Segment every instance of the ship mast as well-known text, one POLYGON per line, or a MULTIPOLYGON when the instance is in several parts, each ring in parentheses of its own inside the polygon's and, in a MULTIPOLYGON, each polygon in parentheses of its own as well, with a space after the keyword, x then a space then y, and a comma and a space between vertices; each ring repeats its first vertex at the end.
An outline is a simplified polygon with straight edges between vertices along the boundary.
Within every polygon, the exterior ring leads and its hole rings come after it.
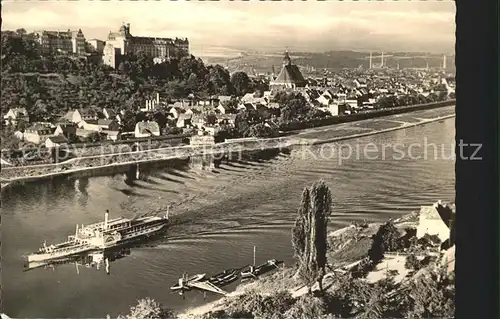
POLYGON ((253 249, 253 264, 255 267, 256 262, 255 258, 256 260, 256 246, 254 246, 253 249))

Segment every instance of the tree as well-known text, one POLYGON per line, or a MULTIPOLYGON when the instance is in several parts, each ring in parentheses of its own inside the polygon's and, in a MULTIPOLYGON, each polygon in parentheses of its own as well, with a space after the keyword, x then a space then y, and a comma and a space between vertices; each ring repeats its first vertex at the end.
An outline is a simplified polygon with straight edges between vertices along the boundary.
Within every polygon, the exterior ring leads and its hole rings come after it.
POLYGON ((9 127, 4 127, 1 131, 0 138, 0 143, 1 149, 4 149, 15 150, 19 149, 20 140, 14 135, 14 131, 9 127))
POLYGON ((242 110, 236 115, 235 122, 235 127, 240 136, 247 136, 249 132, 250 127, 254 124, 261 122, 261 118, 259 116, 258 112, 255 110, 242 110))
POLYGON ((299 120, 306 117, 310 109, 310 108, 307 104, 306 100, 299 93, 297 96, 285 102, 285 106, 281 108, 281 122, 286 123, 295 120, 299 120))
MULTIPOLYGON (((153 120, 156 121, 161 129, 165 128, 167 123, 167 118, 164 112, 162 111, 158 111, 153 114, 153 120)), ((135 130, 135 127, 134 128, 135 130)))
POLYGON ((27 126, 27 122, 26 124, 25 120, 21 119, 17 122, 17 129, 22 132, 24 132, 27 126))
POLYGON ((241 96, 249 92, 250 86, 250 80, 247 74, 243 72, 235 72, 231 77, 231 82, 235 90, 236 94, 236 95, 241 96))
POLYGON ((205 120, 208 125, 215 125, 217 122, 217 116, 212 112, 207 114, 205 120))
POLYGON ((292 230, 292 241, 295 256, 298 260, 298 274, 303 281, 308 285, 310 293, 313 285, 316 280, 319 285, 319 289, 322 290, 322 280, 325 273, 325 269, 327 260, 326 256, 327 246, 327 226, 329 215, 331 214, 332 198, 330 189, 323 180, 316 182, 309 188, 304 188, 302 196, 302 200, 294 226, 292 230))
POLYGON ((382 260, 386 251, 393 251, 399 249, 401 246, 401 235, 391 220, 381 226, 373 238, 373 242, 368 254, 371 260, 376 264, 382 260))
POLYGON ((91 143, 95 143, 100 141, 101 140, 101 136, 99 132, 92 132, 86 137, 86 141, 90 142, 91 143))
POLYGON ((123 116, 122 123, 122 128, 124 132, 132 132, 136 129, 135 128, 137 122, 136 119, 136 115, 132 112, 128 110, 127 110, 123 116))
POLYGON ((232 93, 233 89, 232 82, 231 84, 229 72, 221 66, 217 64, 217 65, 208 67, 209 72, 207 74, 205 86, 208 87, 210 94, 218 94, 227 95, 232 93))
POLYGON ((249 137, 255 137, 268 138, 275 137, 279 135, 278 129, 274 129, 264 123, 258 123, 258 124, 251 125, 246 134, 249 137))
POLYGON ((228 101, 224 101, 220 102, 225 108, 226 109, 225 112, 227 114, 237 114, 238 100, 233 98, 232 99, 228 101))
POLYGON ((23 36, 27 34, 27 32, 24 28, 20 28, 16 30, 16 34, 21 35, 19 36, 23 36))

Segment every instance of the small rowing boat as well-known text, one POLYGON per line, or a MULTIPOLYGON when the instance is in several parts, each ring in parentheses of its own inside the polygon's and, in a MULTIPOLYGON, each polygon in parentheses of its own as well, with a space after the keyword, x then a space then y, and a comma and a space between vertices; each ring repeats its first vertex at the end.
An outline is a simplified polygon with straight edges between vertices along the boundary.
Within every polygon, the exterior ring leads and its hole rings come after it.
POLYGON ((214 284, 219 286, 223 286, 228 284, 234 281, 238 278, 238 270, 234 269, 227 269, 222 272, 215 275, 209 278, 209 281, 214 284))

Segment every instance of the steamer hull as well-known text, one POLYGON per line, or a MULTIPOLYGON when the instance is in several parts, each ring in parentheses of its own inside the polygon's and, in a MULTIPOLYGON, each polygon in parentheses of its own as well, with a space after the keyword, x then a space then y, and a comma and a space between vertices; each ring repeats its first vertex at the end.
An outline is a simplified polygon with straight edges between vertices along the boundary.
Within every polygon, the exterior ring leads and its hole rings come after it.
POLYGON ((79 229, 77 224, 75 235, 68 236, 68 240, 60 244, 47 246, 44 242, 42 247, 36 252, 27 256, 28 262, 41 262, 64 258, 83 253, 97 249, 104 249, 116 247, 156 234, 168 225, 168 214, 163 217, 147 217, 135 219, 118 218, 113 220, 108 220, 108 213, 106 213, 104 222, 83 226, 79 229))

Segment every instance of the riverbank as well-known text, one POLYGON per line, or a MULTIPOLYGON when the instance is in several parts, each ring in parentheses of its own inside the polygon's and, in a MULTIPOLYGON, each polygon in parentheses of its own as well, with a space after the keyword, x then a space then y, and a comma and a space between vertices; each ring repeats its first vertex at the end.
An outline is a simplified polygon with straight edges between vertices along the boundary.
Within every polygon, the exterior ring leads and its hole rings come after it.
MULTIPOLYGON (((176 314, 168 309, 169 318, 190 319, 240 318, 275 318, 300 319, 305 317, 316 318, 345 318, 356 317, 366 311, 383 311, 377 317, 406 317, 411 316, 422 317, 431 316, 449 318, 454 314, 453 300, 454 296, 454 245, 441 251, 440 242, 434 242, 434 237, 427 235, 417 240, 416 230, 419 226, 420 211, 415 211, 397 219, 378 223, 356 223, 328 233, 327 272, 323 279, 323 288, 321 292, 317 283, 311 287, 312 294, 296 275, 297 270, 295 265, 283 266, 269 275, 261 277, 249 283, 239 285, 236 290, 215 301, 187 309, 176 314), (386 247, 375 238, 386 238, 393 246, 390 251, 383 249, 382 259, 373 261, 370 251, 379 247, 386 247), (426 296, 422 300, 414 295, 426 296)), ((439 202, 422 210, 432 207, 446 210, 455 215, 454 204, 444 204, 439 202)))
MULTIPOLYGON (((294 276, 294 267, 282 267, 274 273, 255 281, 238 286, 235 291, 216 301, 201 306, 188 309, 178 315, 178 319, 196 319, 208 313, 214 313, 228 308, 233 301, 239 297, 248 294, 264 294, 268 296, 283 290, 290 292, 296 298, 300 297, 307 293, 307 287, 301 284, 294 276)), ((335 243, 328 254, 328 259, 331 263, 333 258, 341 256, 341 258, 334 260, 330 267, 338 271, 344 266, 350 266, 367 256, 369 248, 371 247, 371 236, 375 234, 378 229, 383 223, 372 223, 362 230, 355 225, 351 225, 329 233, 328 239, 330 243, 335 243), (357 237, 363 238, 355 242, 351 242, 357 237)), ((414 212, 401 218, 409 227, 417 227, 417 214, 414 212)), ((330 279, 335 271, 331 271, 325 277, 325 287, 332 283, 330 279)), ((401 221, 397 220, 396 225, 401 221)))
POLYGON ((256 150, 293 148, 300 146, 334 142, 393 131, 454 117, 454 105, 435 109, 415 111, 411 113, 398 114, 376 119, 371 119, 303 130, 296 135, 278 138, 220 143, 212 146, 187 146, 147 150, 117 154, 108 154, 79 158, 58 164, 39 165, 30 167, 4 167, 0 173, 1 182, 13 184, 32 181, 64 175, 69 175, 80 172, 113 167, 123 167, 129 165, 169 160, 194 156, 212 156, 221 157, 222 154, 251 152, 256 150))

